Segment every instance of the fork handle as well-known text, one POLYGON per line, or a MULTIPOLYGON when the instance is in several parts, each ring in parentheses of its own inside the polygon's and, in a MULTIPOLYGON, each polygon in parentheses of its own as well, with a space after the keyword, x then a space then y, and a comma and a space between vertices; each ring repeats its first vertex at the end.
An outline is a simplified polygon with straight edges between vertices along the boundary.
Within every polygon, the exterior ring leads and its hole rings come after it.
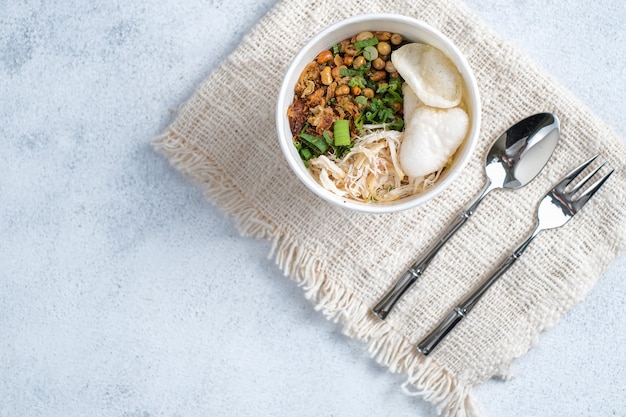
POLYGON ((404 294, 417 280, 426 269, 441 248, 471 216, 485 196, 494 188, 491 182, 487 181, 482 191, 471 205, 455 219, 440 236, 395 283, 391 289, 379 300, 372 310, 380 319, 385 320, 387 316, 404 294))
POLYGON ((462 321, 493 283, 511 267, 519 257, 514 254, 507 258, 500 265, 496 271, 488 278, 460 304, 453 309, 422 341, 418 343, 417 350, 424 355, 429 355, 436 346, 462 321))
POLYGON ((456 307, 440 322, 438 326, 421 341, 417 346, 417 350, 424 355, 428 356, 431 352, 445 337, 465 316, 466 313, 459 307, 456 307))
POLYGON ((470 294, 441 321, 436 328, 427 335, 417 346, 418 351, 427 356, 446 336, 469 313, 492 285, 518 260, 531 242, 541 230, 538 226, 529 237, 509 256, 502 262, 492 274, 481 283, 479 287, 470 294))

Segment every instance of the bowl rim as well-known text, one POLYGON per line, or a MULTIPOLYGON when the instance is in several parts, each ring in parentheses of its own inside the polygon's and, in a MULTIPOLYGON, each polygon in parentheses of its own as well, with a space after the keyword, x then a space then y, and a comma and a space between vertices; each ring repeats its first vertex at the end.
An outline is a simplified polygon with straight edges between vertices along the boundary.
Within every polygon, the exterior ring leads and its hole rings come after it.
POLYGON ((448 37, 431 25, 413 17, 390 13, 364 13, 345 18, 327 26, 310 38, 290 61, 284 73, 276 102, 276 128, 282 152, 292 171, 309 190, 322 199, 337 206, 364 213, 373 213, 380 214, 404 211, 421 205, 435 198, 445 190, 456 180, 471 158, 477 145, 481 124, 481 115, 482 111, 480 93, 474 73, 466 57, 448 37), (410 26, 435 38, 445 46, 445 54, 454 62, 464 81, 468 104, 471 108, 470 127, 462 153, 455 156, 455 168, 448 171, 444 177, 439 179, 436 184, 425 192, 391 202, 363 202, 339 196, 323 188, 309 173, 304 166, 300 157, 295 158, 293 152, 292 136, 284 137, 285 127, 290 131, 288 119, 284 111, 293 100, 293 86, 288 81, 294 77, 298 64, 311 54, 311 48, 333 33, 344 27, 360 24, 368 21, 385 22, 390 24, 401 23, 410 26))

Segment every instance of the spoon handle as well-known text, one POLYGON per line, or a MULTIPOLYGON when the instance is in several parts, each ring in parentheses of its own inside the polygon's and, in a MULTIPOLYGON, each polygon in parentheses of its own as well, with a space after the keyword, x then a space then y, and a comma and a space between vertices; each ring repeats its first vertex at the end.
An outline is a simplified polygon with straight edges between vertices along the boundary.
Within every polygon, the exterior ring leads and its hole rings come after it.
POLYGON ((460 227, 466 222, 469 217, 464 213, 456 218, 448 227, 438 240, 435 241, 400 278, 393 286, 379 301, 373 309, 373 311, 380 319, 384 320, 397 303, 411 286, 415 283, 431 262, 439 250, 460 227))
POLYGON ((476 200, 449 225, 436 241, 434 241, 426 251, 417 260, 396 282, 393 286, 378 302, 372 310, 380 319, 385 320, 387 316, 406 292, 417 280, 426 269, 441 248, 461 227, 469 218, 474 212, 479 204, 485 196, 491 189, 491 183, 488 182, 476 200))

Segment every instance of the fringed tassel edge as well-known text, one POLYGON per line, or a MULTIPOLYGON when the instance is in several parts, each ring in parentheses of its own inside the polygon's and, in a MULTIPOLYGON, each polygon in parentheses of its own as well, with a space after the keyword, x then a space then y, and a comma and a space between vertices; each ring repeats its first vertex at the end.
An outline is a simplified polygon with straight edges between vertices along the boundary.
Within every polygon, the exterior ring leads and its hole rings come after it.
POLYGON ((174 132, 169 131, 153 139, 155 149, 166 156, 172 165, 190 179, 202 186, 206 197, 218 206, 226 213, 232 215, 236 222, 237 227, 242 235, 265 239, 270 238, 273 228, 266 219, 261 218, 259 213, 239 192, 227 175, 218 168, 216 163, 211 162, 209 156, 203 153, 198 148, 190 148, 188 142, 174 132))
POLYGON ((407 395, 420 396, 437 407, 437 412, 448 417, 482 417, 481 413, 473 399, 469 387, 460 385, 452 375, 432 360, 419 354, 411 343, 394 328, 374 316, 368 307, 324 273, 324 265, 312 255, 301 250, 295 239, 286 235, 261 215, 251 203, 242 196, 215 163, 198 149, 194 148, 182 136, 170 131, 154 139, 154 145, 157 150, 167 156, 173 166, 191 179, 204 187, 205 195, 227 214, 235 218, 239 230, 243 235, 270 240, 272 245, 269 257, 273 258, 282 271, 304 289, 306 298, 312 301, 316 309, 324 314, 328 319, 341 324, 345 335, 365 342, 368 353, 380 364, 388 367, 391 372, 407 374, 407 379, 402 389, 407 395))

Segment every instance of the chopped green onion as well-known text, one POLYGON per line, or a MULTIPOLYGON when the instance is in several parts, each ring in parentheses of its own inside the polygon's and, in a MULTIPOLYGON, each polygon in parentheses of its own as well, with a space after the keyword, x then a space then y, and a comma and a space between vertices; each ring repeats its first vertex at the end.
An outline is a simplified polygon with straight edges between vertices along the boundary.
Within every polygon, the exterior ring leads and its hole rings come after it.
POLYGON ((355 69, 346 68, 344 67, 340 69, 340 75, 343 77, 349 76, 351 77, 360 76, 362 77, 365 73, 367 71, 372 68, 371 67, 371 63, 367 61, 367 63, 355 70, 355 69))
POLYGON ((396 102, 401 103, 403 102, 403 98, 399 93, 395 91, 389 90, 386 94, 384 100, 387 103, 396 102))
POLYGON ((325 140, 328 145, 332 145, 334 144, 334 140, 333 139, 330 135, 330 134, 326 129, 323 133, 323 136, 325 140))
POLYGON ((363 76, 359 75, 356 75, 351 78, 348 84, 351 87, 357 86, 361 88, 365 88, 367 85, 365 80, 363 76))
POLYGON ((328 145, 325 140, 316 137, 305 133, 300 133, 299 136, 304 142, 313 147, 318 151, 323 154, 328 149, 328 145))
POLYGON ((389 129, 393 130, 402 131, 402 130, 404 126, 404 120, 401 118, 397 118, 388 124, 389 129))
POLYGON ((363 49, 363 56, 367 61, 371 61, 375 60, 378 56, 378 52, 375 46, 368 46, 363 49))
POLYGON ((340 74, 342 77, 349 76, 354 76, 358 74, 358 72, 357 71, 346 68, 341 68, 340 70, 340 74))
POLYGON ((391 108, 387 107, 381 112, 381 118, 383 121, 383 123, 386 123, 388 120, 393 119, 395 111, 391 108))
POLYGON ((356 127, 359 131, 363 129, 364 121, 365 117, 361 112, 354 121, 356 127))
POLYGON ((386 93, 389 88, 389 84, 387 83, 380 83, 377 88, 376 93, 381 94, 386 93))
POLYGON ((356 42, 354 45, 357 50, 360 50, 365 48, 369 46, 373 46, 377 44, 378 44, 378 40, 376 37, 372 37, 372 38, 356 42))
POLYGON ((400 91, 402 86, 402 79, 398 77, 392 77, 391 79, 390 77, 389 83, 390 89, 394 90, 395 91, 400 91))
POLYGON ((312 157, 312 153, 311 152, 308 148, 303 148, 300 150, 300 154, 303 160, 308 160, 312 157))
POLYGON ((368 99, 364 96, 358 96, 354 98, 357 104, 359 104, 363 105, 367 104, 368 99))
POLYGON ((334 129, 334 141, 335 146, 346 146, 350 145, 351 140, 350 142, 349 120, 336 120, 333 127, 334 129))
POLYGON ((340 46, 338 44, 334 44, 336 45, 333 45, 332 50, 333 55, 335 55, 339 54, 340 50, 340 46))

